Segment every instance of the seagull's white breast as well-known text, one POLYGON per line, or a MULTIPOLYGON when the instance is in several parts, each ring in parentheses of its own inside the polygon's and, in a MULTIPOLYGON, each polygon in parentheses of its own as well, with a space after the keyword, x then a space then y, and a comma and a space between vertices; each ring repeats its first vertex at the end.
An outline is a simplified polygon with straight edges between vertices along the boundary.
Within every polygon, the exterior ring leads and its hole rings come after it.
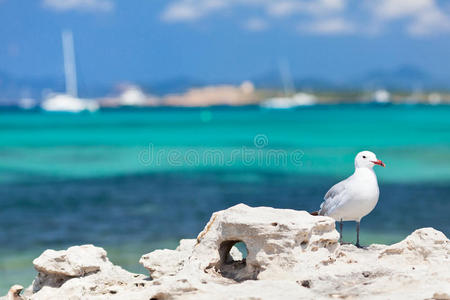
POLYGON ((370 213, 375 207, 378 201, 379 195, 379 189, 376 176, 372 169, 362 168, 356 170, 354 174, 342 183, 344 185, 342 189, 331 198, 327 199, 324 203, 323 207, 325 208, 324 214, 333 218, 338 221, 360 221, 360 219, 370 213))

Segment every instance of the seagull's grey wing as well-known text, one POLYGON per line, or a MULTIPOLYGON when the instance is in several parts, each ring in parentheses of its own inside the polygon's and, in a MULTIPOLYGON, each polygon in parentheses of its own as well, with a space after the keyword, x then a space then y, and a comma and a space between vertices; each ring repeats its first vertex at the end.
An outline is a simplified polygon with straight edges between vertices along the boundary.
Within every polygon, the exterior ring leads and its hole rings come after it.
POLYGON ((324 197, 325 201, 321 204, 319 214, 322 215, 329 215, 333 210, 339 203, 342 198, 342 196, 345 192, 347 184, 347 179, 338 183, 331 187, 324 197))

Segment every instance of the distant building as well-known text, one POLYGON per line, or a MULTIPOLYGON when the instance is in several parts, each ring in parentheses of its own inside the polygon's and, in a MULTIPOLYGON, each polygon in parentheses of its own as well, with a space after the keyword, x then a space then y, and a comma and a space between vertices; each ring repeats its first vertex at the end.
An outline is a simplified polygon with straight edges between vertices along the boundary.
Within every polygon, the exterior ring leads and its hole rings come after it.
POLYGON ((137 86, 130 85, 123 90, 119 97, 119 101, 120 105, 131 106, 142 106, 146 105, 147 101, 147 97, 143 91, 137 86))
POLYGON ((433 105, 437 105, 442 103, 442 98, 441 94, 437 93, 432 93, 428 95, 428 102, 433 105))
POLYGON ((211 86, 200 88, 194 88, 189 90, 183 94, 176 94, 168 95, 162 99, 162 105, 175 106, 199 107, 217 105, 243 105, 255 103, 257 99, 254 86, 251 82, 245 81, 240 86, 224 85, 211 86))
POLYGON ((123 84, 118 86, 119 95, 115 97, 109 97, 101 100, 101 105, 107 107, 132 106, 155 106, 159 104, 159 98, 146 94, 139 86, 132 84, 123 84))

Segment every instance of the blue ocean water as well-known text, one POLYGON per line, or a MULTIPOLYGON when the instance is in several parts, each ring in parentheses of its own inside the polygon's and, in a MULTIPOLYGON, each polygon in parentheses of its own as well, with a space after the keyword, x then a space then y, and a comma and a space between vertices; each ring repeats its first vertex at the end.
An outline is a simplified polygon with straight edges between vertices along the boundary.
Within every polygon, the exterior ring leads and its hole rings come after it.
MULTIPOLYGON (((386 168, 377 168, 381 192, 380 201, 375 210, 362 221, 362 243, 392 243, 400 240, 415 229, 430 226, 450 234, 450 106, 411 106, 335 105, 310 107, 284 111, 264 110, 257 107, 186 109, 170 108, 105 110, 92 114, 52 114, 36 111, 0 110, 0 295, 13 283, 30 284, 34 274, 31 261, 47 248, 60 249, 73 245, 89 243, 104 247, 113 261, 132 271, 145 272, 137 263, 142 254, 161 247, 174 248, 180 238, 194 238, 206 223, 213 212, 241 202, 254 206, 264 205, 283 208, 316 210, 329 186, 353 173, 353 156, 360 150, 373 150, 386 164, 386 168)), ((354 241, 354 223, 344 224, 344 239, 354 241)))

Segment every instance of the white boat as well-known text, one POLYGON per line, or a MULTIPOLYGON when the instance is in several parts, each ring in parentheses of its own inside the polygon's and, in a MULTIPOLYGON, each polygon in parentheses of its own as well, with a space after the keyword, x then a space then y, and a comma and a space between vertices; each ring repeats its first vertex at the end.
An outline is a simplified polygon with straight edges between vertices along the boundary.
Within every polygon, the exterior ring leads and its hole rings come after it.
POLYGON ((95 111, 99 109, 99 105, 97 101, 89 99, 82 99, 77 96, 77 83, 73 37, 71 31, 64 31, 62 34, 64 61, 65 78, 66 88, 66 94, 61 94, 55 93, 51 94, 41 103, 41 107, 43 110, 57 112, 71 112, 75 113, 83 111, 95 111))
POLYGON ((373 101, 377 103, 389 103, 390 101, 391 96, 389 92, 384 89, 378 89, 380 90, 376 90, 373 94, 373 101))
POLYGON ((286 60, 281 60, 279 63, 279 68, 281 80, 283 84, 284 92, 285 96, 280 97, 276 97, 264 100, 260 104, 261 107, 271 109, 288 109, 301 106, 309 106, 314 105, 318 103, 317 98, 315 95, 302 92, 296 93, 295 92, 295 88, 290 70, 289 62, 286 60), (292 93, 295 95, 290 96, 292 93))
POLYGON ((288 109, 301 106, 309 106, 317 104, 317 100, 316 96, 311 94, 305 93, 298 93, 290 97, 277 97, 268 99, 262 102, 260 105, 265 108, 274 109, 288 109))
POLYGON ((54 94, 49 97, 41 104, 41 108, 47 111, 73 112, 75 113, 83 111, 89 111, 93 112, 99 109, 99 106, 97 102, 93 100, 83 99, 78 98, 72 96, 68 94, 54 94))

